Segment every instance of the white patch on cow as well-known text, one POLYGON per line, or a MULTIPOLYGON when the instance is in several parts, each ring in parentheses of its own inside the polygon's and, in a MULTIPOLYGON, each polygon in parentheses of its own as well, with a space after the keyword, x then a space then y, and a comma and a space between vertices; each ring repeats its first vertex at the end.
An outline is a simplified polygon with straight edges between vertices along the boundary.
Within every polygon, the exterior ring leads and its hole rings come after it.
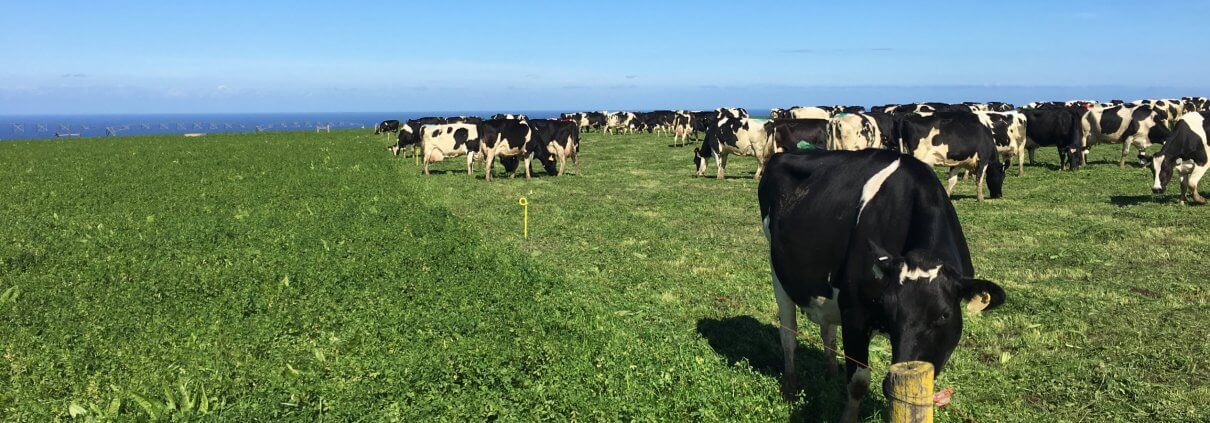
POLYGON ((889 165, 873 175, 865 184, 862 189, 859 212, 857 219, 858 224, 865 206, 875 197, 885 182, 898 168, 901 160, 897 159, 889 165))
POLYGON ((841 316, 838 302, 839 290, 833 287, 833 298, 815 297, 811 298, 803 308, 804 312, 811 321, 822 326, 829 325, 841 325, 841 316))
POLYGON ((910 268, 905 262, 901 268, 899 282, 901 285, 908 280, 926 279, 926 281, 931 282, 938 276, 942 266, 940 265, 932 269, 910 268))
POLYGON ((1153 179, 1153 189, 1158 190, 1162 189, 1160 177, 1160 171, 1165 156, 1158 154, 1153 157, 1152 161, 1153 179))

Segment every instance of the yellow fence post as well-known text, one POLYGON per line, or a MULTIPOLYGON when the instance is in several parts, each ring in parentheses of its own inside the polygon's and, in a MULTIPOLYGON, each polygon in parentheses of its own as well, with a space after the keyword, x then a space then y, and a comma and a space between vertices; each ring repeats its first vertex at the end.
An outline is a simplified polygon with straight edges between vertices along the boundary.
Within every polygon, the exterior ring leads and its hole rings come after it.
POLYGON ((523 238, 526 239, 528 238, 528 200, 523 196, 519 198, 518 204, 523 207, 523 238))
POLYGON ((890 367, 887 378, 890 383, 891 423, 932 423, 934 411, 933 402, 934 376, 934 368, 931 363, 919 361, 913 361, 894 364, 890 367))

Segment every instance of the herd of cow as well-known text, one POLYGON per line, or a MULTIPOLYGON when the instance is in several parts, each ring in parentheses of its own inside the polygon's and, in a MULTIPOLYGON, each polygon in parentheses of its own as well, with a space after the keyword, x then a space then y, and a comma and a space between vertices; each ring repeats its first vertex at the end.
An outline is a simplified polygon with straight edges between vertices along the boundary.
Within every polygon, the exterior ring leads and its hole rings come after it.
MULTIPOLYGON (((985 179, 992 198, 999 197, 1005 170, 1015 158, 1019 176, 1026 151, 1032 163, 1035 149, 1045 145, 1058 148, 1061 168, 1075 170, 1085 162, 1088 149, 1097 143, 1122 143, 1121 167, 1132 146, 1153 172, 1153 191, 1162 192, 1175 171, 1181 174, 1182 202, 1190 192, 1195 203, 1204 204, 1196 185, 1208 168, 1210 115, 1206 98, 1101 103, 1089 101, 1034 103, 1018 108, 1005 103, 913 104, 872 107, 799 107, 772 110, 771 120, 752 119, 744 109, 721 108, 714 111, 598 112, 571 113, 554 120, 498 115, 486 121, 478 118, 426 118, 405 122, 385 121, 375 130, 398 133, 398 142, 388 148, 397 154, 409 147, 418 148, 426 164, 465 154, 470 175, 476 156, 485 158, 489 181, 494 158, 500 158, 506 170, 514 173, 523 159, 526 169, 536 157, 551 174, 561 174, 565 157, 578 164, 579 133, 589 131, 609 133, 644 131, 673 134, 674 142, 701 138, 701 146, 693 150, 697 175, 705 173, 708 158, 713 158, 722 179, 729 154, 757 157, 758 198, 764 233, 769 243, 771 280, 777 304, 785 369, 782 388, 788 398, 797 394, 795 362, 797 315, 800 309, 819 326, 825 347, 835 351, 838 325, 843 335, 848 397, 842 421, 855 421, 870 384, 869 343, 875 333, 890 338, 892 362, 926 361, 939 375, 959 343, 963 324, 962 302, 975 313, 1004 304, 1007 292, 994 282, 976 278, 967 242, 952 202, 948 201, 961 170, 974 173, 980 200, 985 179), (942 187, 931 166, 950 166, 949 185, 942 187), (1156 143, 1163 146, 1149 158, 1144 151, 1156 143)), ((836 373, 837 362, 828 359, 825 370, 836 373)))

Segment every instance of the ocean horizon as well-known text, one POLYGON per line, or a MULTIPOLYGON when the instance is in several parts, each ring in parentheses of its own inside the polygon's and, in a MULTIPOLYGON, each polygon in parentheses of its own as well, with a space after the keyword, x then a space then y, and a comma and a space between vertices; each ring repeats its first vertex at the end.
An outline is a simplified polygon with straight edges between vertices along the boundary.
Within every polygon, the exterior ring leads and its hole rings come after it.
POLYGON ((533 118, 546 118, 555 117, 567 111, 537 110, 507 112, 495 111, 370 112, 265 113, 182 113, 160 114, 56 114, 30 115, 0 115, 0 140, 45 139, 65 138, 198 133, 221 133, 313 130, 317 127, 331 125, 331 129, 370 129, 378 122, 391 119, 405 120, 430 116, 488 116, 498 113, 523 113, 533 118))

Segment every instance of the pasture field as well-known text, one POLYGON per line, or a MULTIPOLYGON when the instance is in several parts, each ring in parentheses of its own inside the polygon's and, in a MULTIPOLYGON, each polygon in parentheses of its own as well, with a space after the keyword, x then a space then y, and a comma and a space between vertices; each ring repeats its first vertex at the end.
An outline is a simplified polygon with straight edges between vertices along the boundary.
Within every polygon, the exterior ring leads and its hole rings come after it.
MULTIPOLYGON (((219 134, 198 139, 164 136, 0 143, 0 420, 35 422, 95 418, 141 419, 194 418, 234 421, 515 421, 548 420, 739 421, 836 420, 843 404, 842 378, 824 376, 817 327, 801 317, 800 379, 805 390, 796 404, 779 397, 781 364, 765 239, 761 233, 751 158, 732 158, 727 180, 691 177, 691 147, 671 148, 668 136, 585 134, 582 176, 470 180, 458 159, 435 165, 436 174, 425 178, 413 161, 384 153, 385 140, 363 131, 327 133, 219 134), (530 200, 530 239, 522 240, 518 197, 530 200)), ((1173 186, 1165 196, 1152 197, 1146 169, 1116 167, 1117 146, 1095 148, 1091 167, 1059 173, 1054 150, 1040 150, 1040 164, 1006 180, 1004 199, 975 202, 971 181, 961 182, 955 202, 980 276, 1000 283, 1010 295, 1004 307, 967 319, 963 340, 937 386, 954 386, 956 407, 982 422, 1091 421, 1207 421, 1210 417, 1210 208, 1177 205, 1173 186)), ((885 419, 886 403, 877 387, 889 362, 889 345, 876 337, 872 361, 875 383, 862 413, 870 422, 885 419)), ((938 410, 938 422, 963 421, 956 413, 938 410)))

